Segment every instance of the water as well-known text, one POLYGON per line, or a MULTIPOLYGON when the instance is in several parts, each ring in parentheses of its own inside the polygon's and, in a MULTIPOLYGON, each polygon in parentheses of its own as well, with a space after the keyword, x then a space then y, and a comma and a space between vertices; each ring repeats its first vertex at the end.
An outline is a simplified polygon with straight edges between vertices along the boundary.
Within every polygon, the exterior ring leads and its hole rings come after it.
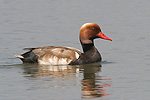
POLYGON ((0 3, 0 71, 0 94, 1 100, 73 100, 77 100, 89 98, 92 100, 149 100, 150 88, 150 81, 149 77, 150 73, 150 42, 149 44, 150 36, 150 11, 149 13, 150 5, 150 0, 127 0, 123 1, 117 0, 81 0, 83 1, 74 0, 70 1, 66 0, 59 1, 55 0, 1 0, 0 3), (87 22, 93 22, 99 24, 102 30, 107 36, 113 38, 112 42, 98 39, 94 42, 97 48, 101 53, 103 58, 102 64, 95 64, 76 66, 45 66, 27 65, 23 65, 19 59, 13 58, 13 55, 25 52, 22 48, 30 47, 47 46, 53 45, 58 46, 70 46, 82 50, 78 38, 79 30, 82 24, 87 22))

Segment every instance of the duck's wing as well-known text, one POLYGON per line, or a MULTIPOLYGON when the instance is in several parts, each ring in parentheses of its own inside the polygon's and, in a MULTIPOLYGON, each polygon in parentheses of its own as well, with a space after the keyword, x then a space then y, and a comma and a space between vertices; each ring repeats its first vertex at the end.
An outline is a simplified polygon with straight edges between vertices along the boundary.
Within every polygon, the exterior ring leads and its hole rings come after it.
POLYGON ((66 47, 60 47, 51 46, 47 47, 40 47, 33 50, 31 51, 40 57, 38 59, 39 64, 48 64, 55 65, 68 64, 72 61, 76 60, 77 59, 78 59, 81 54, 82 53, 78 50, 74 48, 66 47))
POLYGON ((36 62, 40 64, 47 64, 54 65, 69 64, 70 62, 75 60, 78 59, 81 54, 82 53, 78 50, 74 48, 68 47, 61 47, 51 46, 47 46, 49 47, 44 47, 30 48, 26 48, 23 50, 29 50, 29 51, 21 55, 17 55, 16 57, 18 57, 25 63, 36 62))

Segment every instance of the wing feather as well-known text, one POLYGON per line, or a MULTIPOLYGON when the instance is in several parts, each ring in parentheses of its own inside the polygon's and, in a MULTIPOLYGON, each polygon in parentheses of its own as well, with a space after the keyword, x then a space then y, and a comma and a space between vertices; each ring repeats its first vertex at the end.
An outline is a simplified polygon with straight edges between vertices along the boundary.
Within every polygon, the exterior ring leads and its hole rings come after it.
POLYGON ((47 64, 51 63, 56 64, 58 63, 59 64, 63 63, 62 64, 66 63, 67 64, 70 62, 75 60, 78 59, 78 58, 81 54, 82 53, 78 50, 74 48, 68 47, 62 47, 50 46, 48 47, 38 47, 33 49, 29 49, 27 50, 32 50, 32 52, 33 52, 37 55, 39 56, 38 61, 42 62, 44 64, 45 62, 45 64, 49 63, 47 64))

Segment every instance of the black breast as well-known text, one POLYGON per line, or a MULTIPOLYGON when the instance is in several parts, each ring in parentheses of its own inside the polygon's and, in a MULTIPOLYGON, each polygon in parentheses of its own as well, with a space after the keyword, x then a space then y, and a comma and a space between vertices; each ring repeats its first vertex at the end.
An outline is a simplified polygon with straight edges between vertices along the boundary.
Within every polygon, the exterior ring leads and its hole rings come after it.
POLYGON ((96 50, 95 46, 85 46, 85 48, 83 48, 84 52, 85 53, 82 53, 80 57, 78 57, 80 58, 76 60, 71 62, 70 65, 74 65, 87 64, 101 61, 101 56, 97 49, 96 50))

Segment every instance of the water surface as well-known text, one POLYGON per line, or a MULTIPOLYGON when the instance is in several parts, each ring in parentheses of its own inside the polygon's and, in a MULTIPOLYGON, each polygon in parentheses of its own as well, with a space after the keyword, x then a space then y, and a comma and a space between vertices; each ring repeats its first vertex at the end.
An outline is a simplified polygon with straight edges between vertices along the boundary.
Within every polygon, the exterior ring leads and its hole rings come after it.
POLYGON ((102 0, 81 0, 83 1, 73 0, 71 1, 65 0, 60 1, 54 0, 2 0, 0 2, 0 75, 0 94, 1 100, 67 100, 77 100, 89 98, 95 100, 149 100, 150 88, 150 81, 149 77, 150 73, 150 42, 149 44, 150 36, 150 16, 149 8, 150 10, 150 0, 127 0, 123 1, 117 0, 108 0, 110 1, 102 0), (87 22, 93 22, 99 24, 104 34, 113 39, 113 42, 99 39, 95 40, 95 45, 102 55, 103 59, 103 63, 77 66, 47 66, 25 65, 18 59, 12 57, 16 54, 20 54, 26 52, 21 49, 28 47, 49 46, 53 45, 58 46, 69 46, 74 47, 82 51, 78 38, 79 30, 82 24, 87 22))

